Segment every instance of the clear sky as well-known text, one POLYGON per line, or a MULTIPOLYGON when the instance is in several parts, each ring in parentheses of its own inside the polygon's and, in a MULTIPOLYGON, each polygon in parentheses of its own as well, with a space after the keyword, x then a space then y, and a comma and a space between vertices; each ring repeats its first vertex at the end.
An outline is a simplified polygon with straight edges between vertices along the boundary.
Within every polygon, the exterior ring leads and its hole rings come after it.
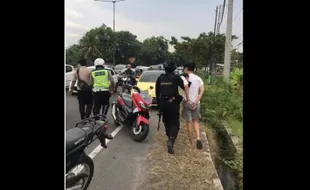
MULTIPOLYGON (((124 0, 126 1, 116 3, 116 30, 127 30, 136 35, 141 41, 148 37, 162 35, 168 39, 172 36, 179 38, 183 36, 197 37, 202 32, 206 32, 213 31, 215 16, 215 9, 218 4, 223 4, 223 0, 124 0)), ((113 11, 113 7, 112 3, 105 3, 92 0, 66 0, 66 47, 78 42, 78 41, 89 29, 100 26, 103 23, 112 28, 113 11)), ((234 0, 233 21, 233 33, 240 38, 233 43, 234 47, 238 47, 238 51, 243 51, 242 45, 240 44, 243 40, 243 0, 234 0)), ((226 28, 227 5, 221 27, 221 32, 225 33, 226 28)))

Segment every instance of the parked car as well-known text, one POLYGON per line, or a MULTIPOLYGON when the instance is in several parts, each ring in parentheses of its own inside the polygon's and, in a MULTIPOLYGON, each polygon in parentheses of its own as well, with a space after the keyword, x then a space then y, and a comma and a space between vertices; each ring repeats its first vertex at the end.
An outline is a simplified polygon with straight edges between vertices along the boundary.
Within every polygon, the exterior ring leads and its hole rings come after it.
POLYGON ((65 87, 68 88, 69 88, 69 86, 75 73, 74 67, 72 65, 66 64, 65 67, 66 65, 65 80, 65 87))
MULTIPOLYGON (((118 80, 117 77, 115 70, 108 67, 105 67, 105 69, 109 70, 113 78, 114 82, 115 85, 118 80)), ((77 80, 74 86, 74 88, 72 92, 73 93, 77 93, 77 80)), ((89 66, 88 68, 92 69, 93 71, 95 68, 95 66, 89 66)), ((71 84, 71 81, 70 82, 71 84)))
POLYGON ((144 71, 141 76, 137 83, 137 87, 138 87, 142 90, 147 90, 150 95, 152 96, 152 105, 157 105, 157 103, 155 91, 155 86, 157 78, 162 74, 165 73, 163 70, 147 70, 149 71, 144 71))
POLYGON ((138 66, 134 69, 142 69, 140 70, 145 71, 149 69, 149 67, 147 66, 138 66))

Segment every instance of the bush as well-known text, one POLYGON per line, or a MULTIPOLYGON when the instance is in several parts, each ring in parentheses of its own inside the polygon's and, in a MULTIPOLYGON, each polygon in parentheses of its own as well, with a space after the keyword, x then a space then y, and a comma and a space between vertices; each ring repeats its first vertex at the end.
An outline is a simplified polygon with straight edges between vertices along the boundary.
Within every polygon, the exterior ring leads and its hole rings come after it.
POLYGON ((203 121, 213 124, 219 124, 223 120, 228 120, 229 118, 233 118, 237 120, 242 122, 243 118, 243 103, 242 96, 239 96, 238 92, 224 83, 222 77, 218 77, 213 79, 214 81, 214 85, 205 85, 205 92, 201 104, 202 117, 203 121))
MULTIPOLYGON (((234 178, 234 185, 236 189, 242 189, 243 183, 242 184, 243 178, 243 158, 241 154, 236 152, 236 150, 232 144, 230 138, 225 129, 222 123, 223 120, 228 121, 236 121, 242 123, 243 119, 243 98, 242 94, 243 82, 243 77, 242 70, 234 70, 231 75, 231 81, 230 85, 225 84, 222 77, 217 76, 212 78, 212 85, 207 84, 207 78, 205 75, 203 78, 205 82, 205 92, 203 98, 201 102, 201 108, 202 120, 207 123, 212 127, 212 131, 214 131, 215 138, 217 142, 217 149, 219 150, 219 154, 217 159, 217 168, 227 168, 233 172, 234 178)), ((242 125, 235 125, 238 127, 242 127, 242 125)), ((243 130, 238 128, 237 130, 243 130)))
POLYGON ((231 78, 230 83, 232 87, 238 94, 238 95, 242 96, 243 92, 243 68, 234 68, 233 72, 231 72, 231 78))

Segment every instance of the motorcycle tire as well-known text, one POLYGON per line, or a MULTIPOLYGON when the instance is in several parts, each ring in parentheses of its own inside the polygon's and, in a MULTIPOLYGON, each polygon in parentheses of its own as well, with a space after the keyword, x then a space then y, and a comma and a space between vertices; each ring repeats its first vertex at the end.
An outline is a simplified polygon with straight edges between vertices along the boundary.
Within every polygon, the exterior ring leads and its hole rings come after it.
POLYGON ((113 115, 113 111, 115 112, 115 114, 117 114, 116 111, 117 107, 116 109, 116 105, 114 104, 112 104, 111 111, 111 115, 113 119, 114 125, 117 127, 121 125, 121 123, 120 123, 114 119, 113 115), (113 109, 114 109, 115 109, 114 111, 113 109))
POLYGON ((145 124, 146 123, 141 123, 140 125, 142 128, 140 133, 138 134, 136 134, 134 133, 135 127, 136 126, 132 125, 130 130, 131 136, 134 141, 139 142, 143 141, 147 136, 149 132, 149 125, 145 124))
POLYGON ((89 166, 89 175, 87 181, 86 180, 85 184, 82 185, 83 188, 80 190, 87 190, 87 189, 90 184, 90 183, 92 180, 94 172, 94 163, 92 159, 87 155, 83 157, 78 161, 77 161, 75 166, 76 166, 80 164, 84 164, 89 166))

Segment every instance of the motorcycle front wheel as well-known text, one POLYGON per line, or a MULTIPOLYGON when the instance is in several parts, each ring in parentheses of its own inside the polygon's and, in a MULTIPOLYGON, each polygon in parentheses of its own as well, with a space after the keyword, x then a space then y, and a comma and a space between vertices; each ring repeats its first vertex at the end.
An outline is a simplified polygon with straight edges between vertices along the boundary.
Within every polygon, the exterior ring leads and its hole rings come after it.
POLYGON ((146 124, 142 122, 143 123, 139 123, 141 124, 137 126, 135 125, 136 124, 132 125, 130 132, 131 130, 131 135, 133 140, 137 142, 140 142, 144 140, 147 136, 149 132, 149 125, 146 124))
POLYGON ((93 160, 87 155, 83 157, 75 164, 75 166, 70 169, 66 176, 66 190, 86 190, 88 187, 92 179, 94 172, 94 165, 93 160))

